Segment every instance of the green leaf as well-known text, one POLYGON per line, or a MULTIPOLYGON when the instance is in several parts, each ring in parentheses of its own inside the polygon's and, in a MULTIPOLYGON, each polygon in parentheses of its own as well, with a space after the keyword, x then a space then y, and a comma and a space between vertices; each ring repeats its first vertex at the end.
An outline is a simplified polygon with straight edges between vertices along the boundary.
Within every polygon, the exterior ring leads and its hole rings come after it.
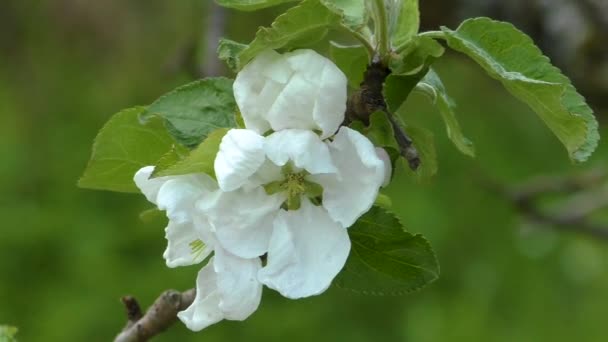
POLYGON ((155 171, 155 177, 178 175, 197 173, 205 173, 215 178, 214 166, 214 162, 222 139, 229 129, 218 129, 209 134, 208 136, 198 147, 191 151, 189 155, 180 160, 177 160, 175 164, 163 167, 157 174, 155 171))
POLYGON ((463 153, 474 158, 475 154, 474 146, 472 142, 464 136, 462 132, 454 111, 455 105, 453 101, 449 96, 441 80, 436 72, 432 68, 417 86, 416 89, 429 97, 433 103, 437 106, 445 124, 448 136, 457 148, 463 153))
POLYGON ((152 223, 156 223, 157 222, 162 224, 160 225, 165 225, 169 222, 168 221, 167 217, 164 211, 162 211, 157 208, 151 208, 141 212, 139 215, 140 220, 145 223, 148 224, 152 223))
POLYGON ((530 106, 553 132, 565 146, 571 158, 575 161, 581 162, 587 160, 597 146, 599 138, 597 123, 592 111, 567 77, 563 75, 535 45, 531 38, 508 23, 495 21, 488 18, 478 18, 465 21, 455 31, 442 27, 447 43, 452 49, 464 53, 475 61, 492 77, 500 81, 510 93, 530 106))
POLYGON ((147 108, 147 115, 155 114, 167 119, 167 128, 170 134, 180 143, 188 147, 194 147, 206 138, 209 133, 219 128, 231 128, 236 126, 235 114, 237 109, 232 90, 232 80, 222 77, 199 80, 178 88, 164 95, 147 108))
POLYGON ((152 178, 158 177, 161 172, 171 167, 187 157, 191 153, 187 148, 183 146, 178 144, 174 144, 170 150, 166 153, 154 164, 155 168, 151 175, 151 179, 152 178))
POLYGON ((296 0, 214 0, 221 6, 235 9, 245 11, 252 11, 274 6, 289 2, 298 1, 296 0))
POLYGON ((332 41, 330 42, 329 55, 332 60, 347 77, 350 87, 354 89, 358 89, 363 80, 365 71, 369 62, 369 57, 366 49, 362 45, 350 46, 344 46, 332 41))
POLYGON ((283 14, 276 18, 270 27, 264 27, 259 29, 254 40, 239 55, 239 67, 243 67, 252 59, 263 50, 270 49, 291 48, 305 46, 311 38, 316 41, 326 35, 330 27, 340 24, 342 19, 341 15, 330 9, 321 3, 320 0, 305 0, 300 4, 289 9, 283 14))
POLYGON ((416 36, 409 40, 408 42, 398 54, 391 57, 390 64, 390 68, 393 74, 400 75, 413 75, 418 74, 429 67, 440 57, 444 54, 445 48, 435 40, 429 37, 423 36, 416 36))
POLYGON ((0 325, 0 342, 15 342, 17 341, 15 337, 18 331, 19 330, 15 327, 3 325, 0 325))
POLYGON ((338 287, 345 288, 362 294, 385 295, 400 295, 420 289, 438 278, 439 274, 439 267, 434 253, 426 239, 420 235, 414 235, 405 231, 401 223, 395 215, 379 207, 373 207, 370 211, 360 218, 348 231, 352 244, 351 253, 342 272, 337 276, 335 283, 338 287))
MULTIPOLYGON (((438 168, 437 156, 433 133, 425 128, 414 126, 410 124, 406 126, 406 131, 412 140, 414 145, 418 151, 421 162, 421 165, 415 173, 418 180, 423 181, 430 179, 437 174, 438 168)), ((405 166, 406 171, 410 169, 405 166)))
POLYGON ((365 3, 366 0, 322 0, 321 2, 330 9, 339 14, 342 18, 342 25, 352 31, 358 32, 367 25, 369 18, 369 14, 366 8, 365 3))
POLYGON ((386 78, 383 90, 385 100, 390 111, 394 113, 400 108, 407 99, 412 91, 428 72, 429 68, 438 58, 442 56, 445 50, 440 44, 433 39, 426 37, 417 36, 411 39, 404 50, 390 61, 391 74, 386 78))
POLYGON ((113 116, 100 131, 95 140, 91 158, 82 177, 77 184, 83 188, 124 192, 140 192, 132 180, 136 171, 145 166, 152 165, 171 148, 174 142, 164 126, 161 117, 150 117, 146 123, 140 121, 140 114, 145 111, 145 107, 137 107, 121 111, 113 116))
POLYGON ((242 44, 228 39, 223 38, 219 40, 218 51, 218 55, 219 59, 225 61, 229 68, 234 72, 238 72, 239 68, 238 63, 238 56, 247 46, 246 44, 242 44))
POLYGON ((393 127, 385 112, 381 111, 375 111, 370 117, 370 123, 367 127, 360 121, 356 121, 351 124, 351 127, 367 137, 376 147, 387 147, 392 148, 398 151, 399 150, 399 146, 394 136, 394 132, 393 127))
POLYGON ((398 8, 394 8, 391 12, 392 17, 391 19, 392 29, 391 38, 393 46, 398 47, 406 43, 418 33, 420 24, 420 16, 418 0, 401 0, 397 2, 398 8))

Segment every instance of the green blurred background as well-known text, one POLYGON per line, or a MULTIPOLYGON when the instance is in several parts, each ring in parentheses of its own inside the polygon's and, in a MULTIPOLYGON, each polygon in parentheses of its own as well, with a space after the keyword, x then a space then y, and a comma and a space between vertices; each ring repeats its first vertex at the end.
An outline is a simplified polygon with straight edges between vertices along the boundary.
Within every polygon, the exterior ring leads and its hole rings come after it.
MULTIPOLYGON (((187 289, 193 286, 198 267, 167 269, 161 256, 166 244, 162 225, 141 223, 137 214, 148 206, 142 196, 80 190, 75 185, 87 162, 94 136, 107 119, 119 109, 152 102, 159 95, 194 78, 181 64, 202 54, 190 48, 206 25, 206 1, 119 0, 97 1, 75 0, 34 1, 4 0, 0 6, 0 216, 3 222, 0 234, 0 323, 18 326, 20 341, 110 341, 122 327, 126 318, 118 298, 133 293, 145 307, 167 288, 187 289)), ((221 322, 196 335, 177 323, 157 341, 522 341, 607 341, 606 318, 608 311, 608 243, 578 235, 562 233, 523 221, 508 202, 484 188, 482 178, 498 179, 506 184, 541 174, 565 174, 604 165, 606 148, 601 147, 587 166, 573 166, 558 141, 531 111, 514 99, 470 63, 452 54, 436 66, 459 105, 459 117, 465 132, 476 144, 479 158, 472 160, 460 154, 448 141, 438 114, 421 96, 408 101, 407 117, 435 131, 440 173, 430 182, 419 183, 399 176, 388 191, 393 197, 394 209, 412 231, 425 234, 433 244, 443 268, 440 279, 423 290, 405 297, 365 297, 332 288, 320 297, 290 301, 266 290, 259 310, 245 322, 221 322)), ((228 11, 226 36, 245 42, 253 36, 256 26, 269 24, 278 9, 249 14, 228 11)))

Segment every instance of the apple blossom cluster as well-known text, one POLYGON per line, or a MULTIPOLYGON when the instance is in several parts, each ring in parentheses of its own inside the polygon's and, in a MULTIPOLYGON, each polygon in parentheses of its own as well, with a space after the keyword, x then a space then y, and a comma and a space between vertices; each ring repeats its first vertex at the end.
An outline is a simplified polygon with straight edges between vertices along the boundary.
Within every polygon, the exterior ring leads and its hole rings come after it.
POLYGON ((390 178, 391 166, 385 151, 377 148, 363 135, 347 127, 340 127, 344 119, 347 97, 347 78, 331 61, 311 50, 299 50, 284 54, 269 50, 259 55, 239 72, 233 85, 234 95, 246 128, 229 130, 222 140, 214 163, 215 179, 205 173, 151 178, 154 166, 144 167, 135 174, 134 181, 147 199, 166 212, 169 222, 165 230, 168 243, 164 256, 169 267, 185 266, 200 263, 213 255, 199 273, 196 284, 196 297, 192 305, 177 315, 190 330, 198 331, 223 319, 244 320, 256 310, 260 302, 264 285, 292 299, 317 295, 325 291, 344 266, 350 251, 351 243, 346 229, 372 207, 381 186, 386 185, 390 178))

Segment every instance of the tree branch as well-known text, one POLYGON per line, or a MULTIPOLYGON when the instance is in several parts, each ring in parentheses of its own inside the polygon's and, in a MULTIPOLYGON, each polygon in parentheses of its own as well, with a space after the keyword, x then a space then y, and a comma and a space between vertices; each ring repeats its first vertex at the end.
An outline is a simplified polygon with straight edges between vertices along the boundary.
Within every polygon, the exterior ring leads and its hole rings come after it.
POLYGON ((360 85, 360 89, 352 94, 348 99, 346 116, 344 125, 348 125, 352 120, 361 120, 365 125, 369 125, 369 119, 372 114, 377 111, 382 111, 386 113, 393 127, 394 136, 400 148, 400 153, 407 161, 412 170, 417 170, 420 164, 420 160, 418 152, 411 139, 394 117, 395 114, 389 112, 383 94, 383 88, 385 80, 390 74, 390 70, 380 62, 378 57, 376 56, 365 72, 364 79, 360 85))
POLYGON ((126 308, 128 321, 120 334, 115 338, 114 342, 140 342, 147 341, 151 338, 167 329, 176 321, 178 312, 184 310, 191 305, 194 300, 195 294, 195 290, 191 289, 183 292, 172 290, 168 290, 162 293, 155 301, 145 314, 142 314, 140 307, 135 298, 131 296, 126 296, 121 299, 126 308))
POLYGON ((595 223, 590 220, 590 216, 597 211, 608 207, 608 189, 604 187, 598 187, 608 176, 606 172, 600 169, 568 177, 539 177, 515 186, 505 186, 493 181, 486 181, 486 185, 509 200, 522 215, 532 221, 557 230, 578 233, 602 240, 608 241, 608 226, 595 223), (538 201, 547 195, 551 194, 566 195, 565 199, 551 209, 544 209, 539 206, 538 201))

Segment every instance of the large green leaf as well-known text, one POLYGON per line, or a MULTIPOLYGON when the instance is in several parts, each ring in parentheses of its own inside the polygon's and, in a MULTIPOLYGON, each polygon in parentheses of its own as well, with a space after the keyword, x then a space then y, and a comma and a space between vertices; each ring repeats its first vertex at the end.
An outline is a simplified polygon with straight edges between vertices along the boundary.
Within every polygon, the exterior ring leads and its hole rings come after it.
POLYGON ((420 235, 414 235, 405 231, 401 223, 396 216, 379 207, 373 207, 370 211, 361 217, 348 231, 352 244, 351 253, 342 272, 337 276, 335 283, 338 287, 345 288, 360 293, 378 295, 399 295, 418 290, 438 278, 439 268, 435 255, 426 239, 420 235))
POLYGON ((150 117, 146 123, 140 122, 140 114, 146 110, 143 106, 120 111, 108 121, 96 137, 93 147, 92 155, 84 174, 77 184, 81 187, 92 189, 116 191, 121 192, 140 192, 132 180, 134 175, 141 167, 152 165, 171 148, 174 142, 164 126, 162 118, 150 117))
POLYGON ((562 74, 558 68, 554 67, 529 37, 511 24, 492 20, 488 18, 477 18, 465 21, 454 31, 444 27, 442 28, 449 46, 454 49, 465 54, 474 60, 492 77, 500 81, 510 93, 530 106, 548 126, 565 146, 573 160, 581 162, 587 160, 597 146, 599 138, 596 121, 592 111, 567 77, 562 74))
POLYGON ((274 6, 289 2, 298 1, 296 0, 214 0, 220 5, 226 7, 244 11, 252 11, 274 6))
POLYGON ((447 135, 458 149, 463 153, 472 157, 475 157, 475 150, 472 142, 464 136, 462 132, 454 111, 455 105, 453 101, 449 96, 441 80, 435 71, 432 68, 423 79, 418 84, 415 88, 429 97, 439 110, 446 126, 447 135))
POLYGON ((332 41, 330 42, 329 55, 332 60, 342 71, 347 77, 349 86, 357 90, 363 80, 365 71, 369 62, 369 57, 366 49, 362 45, 350 46, 344 46, 332 41))
POLYGON ((393 46, 398 47, 406 43, 419 32, 420 20, 420 15, 418 3, 418 0, 401 0, 396 2, 395 4, 400 7, 392 9, 391 17, 392 16, 391 20, 392 28, 391 38, 393 46))
POLYGON ((177 152, 177 158, 166 157, 164 162, 159 162, 155 171, 155 177, 196 173, 205 173, 215 178, 214 163, 222 138, 229 129, 222 128, 216 130, 209 135, 198 147, 191 151, 189 155, 181 158, 177 152))
POLYGON ((178 88, 162 96, 147 108, 147 115, 155 114, 167 119, 167 128, 170 134, 180 143, 188 147, 194 147, 206 138, 209 133, 219 128, 229 128, 236 127, 236 121, 235 114, 237 110, 232 89, 232 80, 222 77, 199 80, 178 88))
POLYGON ((276 18, 270 27, 262 27, 257 31, 255 39, 239 55, 239 67, 242 67, 253 58, 262 51, 266 49, 274 49, 300 47, 308 45, 312 39, 316 41, 325 36, 330 27, 340 24, 342 17, 340 14, 321 3, 320 0, 305 0, 300 4, 291 8, 283 14, 276 18))

